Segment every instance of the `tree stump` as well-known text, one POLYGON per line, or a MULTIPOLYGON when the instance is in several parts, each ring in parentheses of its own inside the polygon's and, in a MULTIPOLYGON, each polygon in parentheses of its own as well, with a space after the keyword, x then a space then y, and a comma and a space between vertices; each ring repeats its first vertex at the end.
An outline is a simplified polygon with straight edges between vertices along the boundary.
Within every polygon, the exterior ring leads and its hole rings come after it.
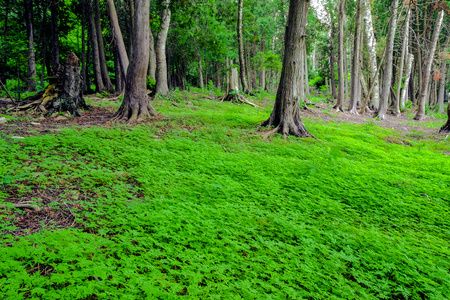
POLYGON ((237 68, 232 68, 231 73, 229 81, 229 86, 227 86, 227 91, 225 94, 218 98, 219 101, 239 102, 241 103, 250 105, 254 107, 257 107, 257 105, 247 100, 243 95, 239 94, 239 85, 237 68))
POLYGON ((68 52, 65 66, 63 67, 58 66, 51 84, 48 85, 44 91, 26 99, 17 105, 14 109, 23 110, 34 110, 50 114, 57 112, 69 112, 76 117, 81 116, 79 109, 91 109, 85 102, 82 96, 83 95, 81 71, 81 67, 79 65, 79 58, 72 52, 68 52))

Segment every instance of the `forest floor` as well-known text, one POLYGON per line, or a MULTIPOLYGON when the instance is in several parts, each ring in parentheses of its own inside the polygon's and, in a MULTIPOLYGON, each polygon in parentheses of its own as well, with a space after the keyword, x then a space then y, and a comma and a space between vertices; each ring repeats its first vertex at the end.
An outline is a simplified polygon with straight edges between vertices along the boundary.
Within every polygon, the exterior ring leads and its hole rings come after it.
POLYGON ((120 99, 91 96, 86 99, 93 109, 82 113, 80 118, 59 114, 45 117, 27 112, 7 112, 8 99, 0 99, 0 229, 0 295, 13 298, 34 298, 115 299, 127 294, 129 299, 190 296, 196 298, 239 298, 373 299, 450 298, 450 245, 447 238, 450 231, 450 161, 450 143, 448 135, 436 133, 446 117, 431 113, 422 123, 413 120, 413 112, 410 108, 399 118, 390 115, 384 123, 371 117, 335 112, 330 104, 317 97, 310 97, 312 104, 302 110, 306 127, 317 139, 282 138, 277 135, 263 140, 264 130, 257 125, 269 117, 275 96, 266 94, 251 98, 259 107, 214 101, 218 94, 195 91, 174 93, 169 97, 155 99, 152 104, 162 115, 133 125, 110 123, 111 117, 120 105, 120 99), (14 204, 39 205, 40 211, 14 209, 14 204))

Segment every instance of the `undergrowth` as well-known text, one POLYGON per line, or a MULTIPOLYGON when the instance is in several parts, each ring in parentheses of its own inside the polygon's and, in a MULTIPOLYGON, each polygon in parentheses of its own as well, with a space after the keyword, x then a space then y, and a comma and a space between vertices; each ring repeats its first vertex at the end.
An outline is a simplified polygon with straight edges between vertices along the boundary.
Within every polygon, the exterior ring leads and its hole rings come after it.
POLYGON ((450 189, 450 161, 444 153, 450 152, 450 143, 445 139, 438 141, 419 139, 368 123, 359 125, 305 120, 308 130, 320 139, 282 139, 279 135, 267 140, 261 138, 256 125, 268 117, 271 107, 256 109, 242 105, 214 102, 186 92, 175 107, 170 99, 159 99, 152 104, 165 116, 160 122, 135 126, 115 125, 111 128, 67 129, 55 135, 45 135, 13 140, 5 133, 0 134, 0 199, 7 200, 12 186, 26 196, 34 189, 66 189, 90 196, 73 213, 85 229, 60 229, 51 227, 33 234, 17 237, 11 234, 15 226, 14 215, 1 211, 0 294, 7 299, 173 299, 184 298, 200 299, 450 299, 449 201, 450 189))

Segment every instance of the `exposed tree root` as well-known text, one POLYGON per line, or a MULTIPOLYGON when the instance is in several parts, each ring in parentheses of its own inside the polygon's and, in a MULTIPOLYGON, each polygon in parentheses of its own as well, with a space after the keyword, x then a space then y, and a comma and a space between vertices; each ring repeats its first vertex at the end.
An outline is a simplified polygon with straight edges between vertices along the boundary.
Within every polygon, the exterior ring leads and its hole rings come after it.
MULTIPOLYGON (((13 204, 15 208, 28 209, 34 210, 35 211, 39 211, 41 210, 39 206, 38 205, 34 205, 29 203, 16 203, 18 204, 13 204)), ((8 207, 5 205, 0 205, 0 208, 5 209, 8 207)))
POLYGON ((151 117, 159 115, 156 110, 155 110, 148 100, 142 103, 140 102, 134 104, 136 105, 130 105, 130 101, 124 101, 119 109, 113 117, 112 122, 124 121, 129 124, 143 120, 146 117, 151 117))
POLYGON ((450 133, 450 103, 449 103, 447 111, 448 116, 448 120, 447 120, 446 124, 445 124, 440 128, 439 133, 450 133))
POLYGON ((284 121, 279 122, 279 123, 276 127, 273 122, 272 117, 261 124, 262 127, 269 127, 274 126, 274 128, 264 134, 263 133, 263 138, 267 138, 274 134, 278 133, 282 134, 283 138, 285 138, 290 135, 298 137, 307 137, 316 138, 306 130, 305 126, 301 120, 302 119, 295 119, 291 118, 288 122, 284 121))
POLYGON ((249 101, 242 95, 236 92, 237 93, 228 92, 230 93, 227 93, 218 98, 218 99, 220 102, 227 101, 234 103, 239 102, 245 104, 250 105, 254 107, 258 107, 257 105, 249 101))

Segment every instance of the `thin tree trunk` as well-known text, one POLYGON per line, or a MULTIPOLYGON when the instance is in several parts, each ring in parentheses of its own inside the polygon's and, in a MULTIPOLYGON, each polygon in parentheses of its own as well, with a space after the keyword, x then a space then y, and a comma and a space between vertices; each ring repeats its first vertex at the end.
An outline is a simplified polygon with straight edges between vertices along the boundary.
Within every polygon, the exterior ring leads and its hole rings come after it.
POLYGON ((85 91, 86 89, 87 82, 86 73, 86 40, 85 36, 86 26, 86 5, 85 0, 82 0, 82 18, 81 22, 82 32, 81 36, 82 42, 82 53, 81 60, 82 68, 81 72, 82 80, 82 85, 83 83, 82 90, 85 91))
POLYGON ((351 95, 350 99, 349 112, 352 114, 357 114, 358 90, 357 86, 360 84, 359 76, 358 71, 359 73, 359 62, 360 64, 359 57, 360 53, 359 49, 360 43, 361 13, 361 0, 357 0, 356 16, 355 31, 354 37, 353 56, 351 74, 351 95))
POLYGON ((121 66, 122 76, 124 78, 126 78, 127 70, 129 65, 129 61, 124 42, 120 28, 118 20, 117 14, 113 0, 107 0, 107 9, 110 21, 112 34, 114 38, 114 42, 116 46, 121 66))
POLYGON ((147 96, 146 79, 149 57, 149 0, 135 0, 136 9, 136 13, 134 17, 135 30, 133 33, 133 51, 130 64, 127 72, 125 94, 121 106, 113 118, 116 120, 125 120, 129 123, 140 120, 149 115, 153 116, 157 114, 156 110, 152 107, 147 96))
MULTIPOLYGON (((259 83, 262 90, 265 90, 266 88, 266 71, 265 67, 262 67, 260 71, 260 79, 259 83)), ((261 39, 260 48, 261 53, 265 53, 265 47, 264 34, 261 39)))
MULTIPOLYGON (((441 113, 445 113, 444 110, 444 101, 445 89, 447 70, 447 66, 446 59, 442 57, 441 62, 441 70, 442 76, 439 81, 438 103, 438 112, 441 113)), ((450 40, 450 37, 446 37, 446 43, 444 47, 444 53, 447 48, 450 40)))
POLYGON ((128 39, 129 37, 129 57, 131 57, 133 52, 133 34, 135 31, 135 17, 134 19, 135 13, 135 7, 134 0, 128 0, 129 12, 129 25, 128 23, 130 33, 128 39))
POLYGON ((59 37, 58 16, 58 3, 56 3, 51 5, 51 29, 52 51, 52 66, 54 67, 60 64, 59 53, 59 37))
MULTIPOLYGON (((5 7, 4 27, 3 28, 3 40, 6 44, 7 43, 8 31, 8 22, 10 9, 9 2, 11 1, 7 0, 6 1, 4 8, 5 7)), ((6 75, 7 63, 8 53, 9 52, 5 51, 2 56, 2 64, 3 68, 0 69, 5 73, 1 74, 0 73, 0 78, 5 77, 6 75)))
POLYGON ((391 8, 391 18, 389 24, 388 34, 386 43, 385 60, 385 64, 382 84, 382 88, 379 108, 377 116, 378 116, 380 120, 385 120, 388 104, 391 87, 392 78, 393 60, 393 52, 395 33, 397 24, 397 20, 398 0, 393 0, 391 8))
POLYGON ((378 76, 376 76, 376 72, 378 68, 377 66, 376 53, 376 40, 374 35, 371 10, 369 0, 364 0, 364 16, 363 18, 365 26, 366 43, 368 51, 368 62, 370 74, 370 78, 374 78, 373 86, 372 97, 372 107, 370 108, 377 109, 379 106, 379 85, 378 76))
POLYGON ((339 83, 338 89, 338 93, 337 102, 334 108, 338 111, 343 111, 344 93, 344 18, 345 4, 345 0, 340 0, 339 4, 338 23, 338 85, 339 83))
MULTIPOLYGON (((331 33, 329 43, 329 52, 330 72, 330 77, 331 83, 332 95, 334 99, 337 99, 336 85, 335 78, 335 71, 334 48, 333 44, 335 36, 335 27, 333 21, 331 24, 331 33)), ((315 43, 314 46, 315 48, 315 43)))
POLYGON ((44 87, 44 80, 46 67, 47 61, 47 41, 45 27, 47 20, 46 15, 47 17, 47 8, 44 8, 43 11, 43 17, 41 30, 42 34, 42 54, 43 58, 42 65, 41 80, 41 86, 44 87))
POLYGON ((407 95, 408 95, 409 85, 411 78, 412 64, 414 59, 414 55, 410 54, 407 55, 406 66, 406 72, 405 83, 401 94, 400 105, 400 109, 402 110, 405 108, 407 95))
POLYGON ((310 94, 309 84, 308 67, 307 54, 306 50, 306 46, 305 45, 304 52, 304 69, 305 87, 305 94, 308 95, 310 94))
POLYGON ((98 43, 99 59, 102 78, 105 88, 109 93, 113 93, 114 92, 114 88, 111 81, 107 68, 106 61, 104 46, 103 37, 100 22, 99 0, 95 0, 94 2, 95 22, 95 26, 98 43))
POLYGON ((156 45, 156 59, 157 63, 156 78, 156 85, 155 92, 158 94, 165 95, 169 94, 167 65, 166 50, 166 43, 170 22, 171 12, 169 8, 170 0, 166 0, 163 4, 165 8, 161 13, 161 23, 160 27, 161 29, 157 36, 156 45))
POLYGON ((151 29, 149 29, 149 59, 148 76, 153 79, 156 80, 156 60, 155 45, 155 41, 151 29))
POLYGON ((199 77, 199 84, 201 89, 203 90, 204 88, 203 76, 202 63, 201 57, 199 57, 198 67, 199 77))
POLYGON ((34 47, 33 24, 33 5, 32 0, 25 0, 24 4, 25 6, 26 21, 26 25, 28 41, 28 77, 27 90, 31 92, 36 91, 36 84, 37 84, 36 80, 37 74, 36 70, 35 53, 34 47))
POLYGON ((280 82, 277 93, 274 108, 269 119, 260 125, 265 126, 274 126, 275 128, 269 131, 265 136, 268 136, 275 133, 281 133, 284 137, 291 135, 302 137, 313 137, 306 129, 300 115, 299 96, 299 86, 298 78, 303 76, 301 57, 304 52, 305 43, 304 43, 308 10, 309 6, 309 1, 305 0, 290 0, 288 20, 285 37, 285 52, 280 82))
POLYGON ((345 94, 344 101, 344 103, 348 103, 350 102, 349 83, 349 77, 348 64, 349 58, 351 55, 345 51, 344 56, 344 71, 345 75, 344 77, 344 81, 343 85, 345 86, 345 89, 343 93, 345 94))
POLYGON ((238 40, 239 48, 238 46, 239 54, 240 78, 244 93, 247 94, 249 93, 249 88, 246 79, 247 78, 245 62, 244 55, 244 46, 243 42, 242 25, 243 20, 242 22, 243 15, 242 17, 243 0, 239 0, 238 3, 238 19, 237 30, 238 40))
POLYGON ((407 13, 403 39, 402 44, 402 49, 400 59, 400 66, 397 73, 397 88, 395 106, 395 116, 399 116, 401 112, 400 110, 401 104, 400 105, 401 99, 401 88, 403 76, 404 63, 406 59, 407 51, 408 47, 407 47, 409 40, 408 33, 409 35, 409 25, 411 12, 410 8, 407 8, 407 13))
POLYGON ((98 47, 98 42, 96 30, 95 25, 94 17, 91 0, 88 0, 88 13, 90 26, 89 27, 92 49, 92 55, 94 70, 94 75, 96 86, 96 92, 100 92, 105 91, 105 89, 102 78, 101 73, 100 61, 98 47))
POLYGON ((429 55, 425 62, 425 66, 422 80, 422 84, 418 101, 418 110, 414 118, 416 120, 423 120, 425 113, 425 107, 427 91, 427 87, 430 77, 431 72, 431 68, 435 53, 438 39, 442 24, 444 15, 444 11, 441 10, 438 14, 432 40, 431 42, 429 55))

